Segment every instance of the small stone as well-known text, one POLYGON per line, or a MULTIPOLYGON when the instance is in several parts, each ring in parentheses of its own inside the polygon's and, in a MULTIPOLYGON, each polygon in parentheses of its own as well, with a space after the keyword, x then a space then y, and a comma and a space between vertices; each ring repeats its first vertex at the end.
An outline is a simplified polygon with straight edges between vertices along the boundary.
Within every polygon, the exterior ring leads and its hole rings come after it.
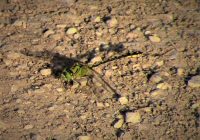
POLYGON ((122 127, 122 126, 124 123, 124 119, 122 118, 123 119, 118 119, 114 125, 114 128, 118 128, 117 129, 122 127))
POLYGON ((167 84, 169 83, 163 82, 165 83, 159 83, 156 87, 159 89, 163 89, 163 90, 167 89, 171 89, 172 88, 171 85, 167 84))
POLYGON ((88 82, 88 79, 86 78, 82 78, 77 81, 82 85, 80 86, 86 86, 88 82))
POLYGON ((158 74, 157 74, 153 74, 155 75, 151 76, 150 81, 155 82, 153 83, 158 83, 163 80, 162 79, 158 74))
POLYGON ((96 105, 97 103, 97 107, 102 108, 104 107, 104 104, 101 102, 97 102, 96 105))
POLYGON ((128 104, 128 98, 126 97, 121 97, 120 96, 119 101, 121 105, 125 105, 128 104))
POLYGON ((41 75, 46 76, 48 76, 52 74, 52 70, 50 69, 43 69, 40 71, 41 75))
POLYGON ((17 103, 21 103, 23 101, 21 99, 17 99, 16 102, 17 103))
POLYGON ((4 62, 6 66, 10 66, 13 62, 12 60, 4 59, 3 62, 4 62))
POLYGON ((44 37, 49 37, 51 35, 55 33, 53 30, 48 30, 44 33, 44 37))
POLYGON ((166 96, 167 94, 166 90, 158 89, 156 90, 155 90, 150 93, 151 97, 157 98, 156 97, 166 96))
POLYGON ((144 110, 144 111, 148 113, 152 112, 152 108, 150 107, 146 107, 142 109, 144 110))
POLYGON ((90 136, 79 136, 78 139, 81 140, 92 140, 94 139, 90 136))
POLYGON ((107 25, 112 28, 112 27, 116 27, 118 23, 117 19, 116 18, 112 18, 107 21, 107 25))
POLYGON ((3 130, 7 128, 7 124, 6 124, 2 121, 0 119, 0 130, 3 130))
POLYGON ((108 107, 111 105, 109 103, 105 103, 105 106, 108 107))
POLYGON ((183 76, 185 71, 184 70, 183 68, 178 68, 177 71, 178 76, 183 76))
POLYGON ((163 66, 164 65, 164 61, 162 60, 157 62, 156 61, 157 66, 163 66))
POLYGON ((74 89, 78 88, 79 87, 79 83, 78 82, 74 82, 71 88, 74 89))
POLYGON ((94 57, 91 61, 92 64, 94 64, 98 62, 101 62, 102 61, 102 57, 101 56, 98 56, 94 57))
POLYGON ((53 39, 57 41, 62 39, 62 34, 55 34, 51 36, 52 38, 53 39))
POLYGON ((56 105, 54 105, 50 107, 47 109, 50 111, 56 110, 54 109, 58 106, 56 105))
POLYGON ((150 41, 156 43, 158 43, 162 40, 156 35, 152 35, 154 36, 149 36, 150 41))
POLYGON ((135 123, 133 124, 141 122, 141 116, 139 112, 128 112, 127 111, 126 116, 125 118, 126 122, 131 123, 135 123))
POLYGON ((143 34, 147 35, 151 35, 152 34, 151 31, 145 31, 145 33, 143 34))
POLYGON ((97 16, 94 20, 94 22, 98 22, 97 23, 101 21, 101 17, 99 16, 97 16))
POLYGON ((199 88, 200 86, 200 75, 196 75, 198 76, 193 76, 188 82, 188 86, 192 87, 193 88, 199 88))
POLYGON ((83 114, 85 115, 81 115, 80 117, 83 121, 84 120, 87 118, 87 115, 83 114))
POLYGON ((27 130, 30 129, 31 129, 35 126, 31 125, 27 125, 23 128, 27 130))
POLYGON ((194 104, 190 107, 193 109, 195 109, 200 108, 200 102, 194 104))
POLYGON ((78 30, 76 28, 72 27, 73 28, 69 28, 66 33, 69 35, 71 35, 77 33, 78 30))
POLYGON ((130 30, 132 30, 136 29, 136 25, 132 24, 130 26, 130 30))
POLYGON ((7 58, 12 60, 17 59, 21 56, 19 53, 13 52, 9 52, 6 56, 7 58))
POLYGON ((74 34, 74 39, 76 39, 80 38, 80 34, 79 33, 75 33, 77 34, 74 34))
POLYGON ((97 31, 95 32, 97 36, 102 36, 103 32, 101 31, 97 31))
POLYGON ((111 70, 112 69, 114 70, 119 68, 118 67, 118 66, 112 66, 111 70))
POLYGON ((113 71, 111 70, 106 70, 105 75, 107 77, 111 77, 113 75, 113 71))
POLYGON ((57 88, 56 90, 59 92, 63 92, 65 90, 62 88, 57 88))
POLYGON ((67 25, 65 24, 59 24, 55 26, 58 28, 63 28, 63 29, 67 27, 67 25))
POLYGON ((13 25, 16 26, 20 27, 21 26, 25 28, 26 28, 27 22, 24 20, 16 20, 13 25))
POLYGON ((139 30, 135 30, 130 32, 126 35, 127 40, 128 39, 130 39, 143 38, 144 37, 143 32, 139 30))
POLYGON ((25 111, 23 110, 18 110, 17 113, 20 114, 25 114, 25 111))

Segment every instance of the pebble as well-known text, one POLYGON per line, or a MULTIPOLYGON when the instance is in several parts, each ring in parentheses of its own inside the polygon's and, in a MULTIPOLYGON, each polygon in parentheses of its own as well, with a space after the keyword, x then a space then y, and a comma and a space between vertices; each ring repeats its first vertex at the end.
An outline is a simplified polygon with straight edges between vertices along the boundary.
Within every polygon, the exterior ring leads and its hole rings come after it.
POLYGON ((74 89, 78 88, 79 87, 79 83, 78 82, 74 82, 71 88, 74 89))
POLYGON ((78 30, 76 28, 72 27, 73 28, 69 28, 66 33, 69 35, 71 35, 77 33, 78 30))
POLYGON ((74 39, 76 39, 80 38, 80 34, 79 33, 75 33, 77 34, 74 34, 74 39))
POLYGON ((143 32, 139 30, 135 30, 130 32, 126 35, 126 38, 130 39, 143 38, 144 36, 143 32))
POLYGON ((64 88, 57 88, 56 90, 59 92, 63 92, 64 90, 64 88))
POLYGON ((52 70, 48 68, 49 69, 43 69, 40 71, 41 75, 46 76, 48 76, 52 74, 52 70))
POLYGON ((65 24, 59 24, 55 26, 58 28, 66 28, 68 26, 65 24))
POLYGON ((102 57, 101 56, 98 56, 94 57, 91 61, 92 64, 94 64, 98 62, 101 62, 102 61, 102 57))
POLYGON ((164 65, 164 61, 162 60, 155 63, 157 64, 155 65, 159 66, 163 66, 164 65))
POLYGON ((172 88, 171 85, 167 84, 169 83, 164 82, 163 83, 159 83, 156 87, 159 89, 163 89, 163 90, 167 89, 171 89, 172 88))
POLYGON ((54 109, 57 108, 57 105, 54 105, 50 107, 47 109, 50 111, 56 110, 54 109))
POLYGON ((16 102, 17 103, 21 103, 23 101, 21 99, 17 99, 16 102))
POLYGON ((167 95, 167 94, 166 90, 158 89, 156 90, 155 90, 151 92, 150 93, 151 97, 156 97, 154 98, 163 96, 167 95))
POLYGON ((145 31, 144 35, 145 34, 147 36, 151 35, 152 34, 151 31, 145 31))
POLYGON ((112 18, 110 19, 106 22, 108 26, 112 28, 112 27, 116 27, 118 23, 117 19, 116 18, 112 18))
POLYGON ((31 129, 35 126, 31 125, 27 125, 23 128, 27 130, 30 129, 31 129))
POLYGON ((88 79, 86 78, 82 78, 77 81, 82 85, 80 86, 86 86, 88 82, 88 79))
POLYGON ((55 33, 53 30, 48 30, 44 33, 44 37, 47 37, 55 33))
POLYGON ((185 71, 184 70, 183 68, 178 68, 177 71, 178 76, 183 76, 185 71))
POLYGON ((20 56, 20 54, 15 52, 9 52, 6 56, 7 58, 13 60, 14 59, 18 59, 20 56))
POLYGON ((52 38, 57 41, 62 39, 62 34, 56 34, 52 35, 52 38))
POLYGON ((152 108, 150 107, 146 107, 142 109, 144 110, 144 111, 148 113, 152 112, 152 108))
POLYGON ((158 43, 162 40, 156 35, 151 35, 153 36, 149 36, 149 39, 151 42, 158 43))
POLYGON ((16 26, 20 27, 21 26, 24 28, 26 28, 27 22, 24 20, 16 20, 13 25, 16 26))
POLYGON ((8 59, 4 59, 3 62, 4 62, 6 66, 10 66, 13 62, 13 61, 8 59))
POLYGON ((196 109, 200 108, 200 102, 196 103, 191 106, 192 109, 196 109))
POLYGON ((106 70, 105 75, 107 77, 108 77, 112 76, 113 72, 112 70, 106 70))
POLYGON ((117 129, 122 127, 124 123, 124 119, 123 118, 119 118, 121 119, 118 119, 114 125, 114 128, 118 128, 117 129))
POLYGON ((101 17, 99 16, 97 16, 94 20, 94 22, 98 22, 97 23, 101 21, 101 17))
POLYGON ((96 105, 97 103, 97 107, 102 108, 104 107, 104 104, 101 102, 97 102, 96 105))
POLYGON ((18 110, 17 113, 20 114, 25 114, 25 111, 23 110, 18 110))
POLYGON ((126 97, 121 97, 118 99, 121 105, 125 105, 128 104, 128 98, 126 97))
POLYGON ((2 121, 0 119, 0 129, 2 130, 6 129, 7 125, 2 121))
POLYGON ((127 123, 133 123, 133 124, 141 122, 141 114, 138 112, 127 112, 125 116, 125 119, 127 123))
POLYGON ((157 74, 153 74, 155 75, 151 76, 150 81, 154 82, 155 83, 160 83, 158 82, 162 81, 162 77, 161 77, 157 74))
POLYGON ((193 88, 199 88, 200 86, 200 75, 196 75, 198 76, 193 76, 188 82, 188 86, 192 87, 193 88))
POLYGON ((81 140, 92 140, 94 139, 90 136, 79 136, 78 139, 81 140))

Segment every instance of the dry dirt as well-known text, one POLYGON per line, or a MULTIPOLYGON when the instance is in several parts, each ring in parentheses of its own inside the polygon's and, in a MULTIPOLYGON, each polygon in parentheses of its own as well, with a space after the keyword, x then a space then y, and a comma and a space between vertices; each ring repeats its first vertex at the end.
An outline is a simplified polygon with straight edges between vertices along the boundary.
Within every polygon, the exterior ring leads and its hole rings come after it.
POLYGON ((79 0, 1 0, 0 23, 0 134, 0 140, 90 140, 103 139, 107 140, 156 139, 166 139, 195 140, 200 139, 200 59, 200 0, 79 0), (120 55, 127 51, 139 53, 104 63, 94 68, 116 92, 119 96, 115 96, 110 92, 106 91, 102 85, 93 78, 83 79, 80 85, 76 84, 69 86, 65 86, 62 80, 56 77, 48 70, 65 62, 58 56, 56 64, 50 59, 45 59, 42 53, 36 57, 23 54, 24 50, 41 52, 45 50, 59 54, 66 58, 70 57, 77 58, 83 61, 93 62, 110 58, 115 55, 120 55))

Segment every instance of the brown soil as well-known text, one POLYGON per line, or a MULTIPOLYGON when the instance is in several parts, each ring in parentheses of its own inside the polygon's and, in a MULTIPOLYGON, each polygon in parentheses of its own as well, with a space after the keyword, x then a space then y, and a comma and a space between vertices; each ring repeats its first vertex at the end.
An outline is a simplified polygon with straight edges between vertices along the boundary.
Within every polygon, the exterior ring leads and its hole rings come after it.
MULTIPOLYGON (((53 139, 60 140, 83 139, 127 140, 134 139, 167 139, 194 140, 200 139, 200 81, 196 80, 193 86, 187 83, 192 77, 200 75, 200 2, 196 0, 186 0, 182 1, 176 0, 65 0, 14 0, 6 1, 1 0, 0 25, 0 101, 0 140, 48 140, 53 139), (67 58, 71 57, 83 60, 96 59, 100 56, 103 60, 109 58, 113 55, 120 55, 128 51, 140 52, 140 54, 125 57, 104 63, 94 68, 112 88, 116 91, 119 97, 114 97, 112 93, 106 91, 104 87, 93 78, 88 78, 87 84, 65 86, 61 80, 53 75, 41 75, 41 69, 56 67, 53 60, 44 58, 43 53, 36 57, 23 54, 24 49, 34 52, 41 52, 47 50, 53 53, 57 53, 67 58), (139 121, 129 122, 126 117, 128 112, 140 112, 139 121), (117 117, 122 114, 124 123, 116 129, 117 117), (128 104, 122 105, 118 98, 123 97, 128 98, 128 104), (72 27, 77 28, 77 33, 68 34, 68 29, 72 27)), ((60 65, 65 62, 60 59, 60 65)), ((60 57, 56 57, 58 62, 60 57)))

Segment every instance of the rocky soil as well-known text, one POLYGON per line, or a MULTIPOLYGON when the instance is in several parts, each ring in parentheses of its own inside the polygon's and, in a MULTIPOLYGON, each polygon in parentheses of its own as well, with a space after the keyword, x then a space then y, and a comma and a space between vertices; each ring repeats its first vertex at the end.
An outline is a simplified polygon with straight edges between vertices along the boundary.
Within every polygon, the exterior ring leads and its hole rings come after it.
MULTIPOLYGON (((0 134, 0 140, 102 140, 116 140, 147 139, 151 140, 164 139, 196 140, 200 138, 200 14, 200 4, 199 0, 125 0, 33 0, 1 0, 0 23, 0 134), (52 68, 55 64, 51 58, 46 59, 42 53, 36 57, 23 54, 24 50, 35 52, 42 52, 46 50, 53 53, 57 53, 67 58, 72 57, 88 63, 93 63, 101 61, 130 52, 140 52, 104 63, 94 68, 110 86, 114 89, 118 96, 114 96, 112 92, 108 92, 94 77, 79 79, 79 84, 75 83, 70 86, 64 85, 62 80, 54 76, 54 72, 52 68)), ((56 67, 66 62, 57 57, 56 67)))

